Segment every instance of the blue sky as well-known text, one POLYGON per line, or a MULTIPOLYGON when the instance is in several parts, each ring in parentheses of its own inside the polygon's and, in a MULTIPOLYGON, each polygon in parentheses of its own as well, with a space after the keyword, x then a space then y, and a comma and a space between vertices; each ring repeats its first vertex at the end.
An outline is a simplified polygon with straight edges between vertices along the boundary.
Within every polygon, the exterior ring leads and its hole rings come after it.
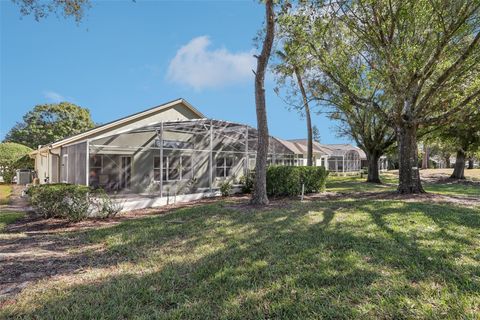
MULTIPOLYGON (((246 123, 252 125, 256 124, 252 74, 254 45, 253 40, 263 21, 264 8, 255 1, 173 1, 169 2, 151 1, 147 2, 113 1, 94 2, 83 21, 78 26, 72 19, 66 20, 52 15, 38 23, 31 17, 20 17, 18 8, 10 1, 0 0, 0 139, 29 110, 36 104, 69 101, 90 109, 95 122, 104 123, 180 97, 185 98, 208 117, 246 123)), ((273 92, 274 83, 271 75, 266 84, 268 116, 270 134, 283 138, 302 138, 306 136, 305 121, 295 111, 288 111, 285 104, 273 92)), ((344 138, 337 138, 334 129, 334 123, 317 114, 312 121, 319 127, 323 143, 349 142, 344 138)))

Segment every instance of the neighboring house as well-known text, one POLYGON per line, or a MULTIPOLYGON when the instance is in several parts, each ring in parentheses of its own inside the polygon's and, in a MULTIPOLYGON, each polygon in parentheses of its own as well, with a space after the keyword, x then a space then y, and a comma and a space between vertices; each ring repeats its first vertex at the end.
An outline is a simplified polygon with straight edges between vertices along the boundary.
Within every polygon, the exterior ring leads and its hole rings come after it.
MULTIPOLYGON (((35 171, 41 183, 56 183, 61 182, 98 187, 121 194, 154 195, 158 198, 162 198, 180 195, 196 195, 195 198, 216 192, 221 183, 227 180, 235 185, 244 174, 255 167, 257 136, 257 130, 246 125, 220 120, 208 119, 184 99, 178 99, 161 105, 97 127, 84 132, 38 148, 29 155, 35 159, 35 171)), ((358 148, 347 145, 323 145, 315 144, 315 165, 325 165, 329 170, 343 172, 360 170, 363 153, 358 148)), ((295 165, 306 165, 306 144, 299 140, 288 141, 270 137, 268 160, 270 164, 295 165)), ((153 202, 144 202, 135 207, 154 206, 153 202)))
MULTIPOLYGON (((435 163, 435 168, 447 168, 447 164, 444 158, 437 155, 433 156, 429 159, 435 163)), ((449 169, 454 167, 456 162, 456 157, 452 155, 449 159, 450 165, 449 169)), ((480 168, 480 161, 475 158, 473 160, 473 164, 474 168, 480 168)), ((467 157, 465 160, 465 165, 467 168, 469 164, 469 160, 467 157)))
MULTIPOLYGON (((364 151, 357 147, 349 144, 321 144, 313 140, 313 164, 316 166, 325 166, 329 171, 346 173, 347 172, 356 172, 364 168, 368 167, 367 157, 364 151)), ((277 139, 294 153, 295 153, 299 160, 298 161, 300 165, 307 165, 307 140, 303 139, 285 140, 277 139)), ((382 156, 379 161, 379 170, 387 170, 388 166, 387 156, 382 156)))

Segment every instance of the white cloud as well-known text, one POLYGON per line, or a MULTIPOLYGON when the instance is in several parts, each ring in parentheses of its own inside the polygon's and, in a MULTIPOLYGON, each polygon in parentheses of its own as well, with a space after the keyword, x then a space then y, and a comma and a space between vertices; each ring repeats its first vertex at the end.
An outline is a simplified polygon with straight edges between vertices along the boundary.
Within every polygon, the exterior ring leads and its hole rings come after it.
POLYGON ((58 93, 53 91, 46 91, 44 92, 43 93, 44 97, 50 101, 50 102, 57 103, 67 101, 67 100, 65 97, 58 93))
POLYGON ((241 82, 253 78, 252 70, 256 64, 253 51, 233 53, 224 48, 218 49, 209 49, 211 42, 208 36, 201 36, 193 39, 178 50, 175 56, 170 62, 167 75, 167 79, 173 82, 189 86, 196 90, 200 90, 206 88, 213 88, 241 82))

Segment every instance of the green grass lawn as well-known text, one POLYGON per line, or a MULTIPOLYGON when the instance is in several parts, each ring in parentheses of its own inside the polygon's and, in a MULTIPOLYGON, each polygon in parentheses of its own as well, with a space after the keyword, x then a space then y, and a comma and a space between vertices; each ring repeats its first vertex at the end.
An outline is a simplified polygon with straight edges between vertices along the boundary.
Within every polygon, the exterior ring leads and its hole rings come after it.
MULTIPOLYGON (((390 173, 386 173, 381 175, 382 184, 364 183, 366 178, 362 178, 359 176, 349 176, 345 177, 339 176, 330 176, 327 182, 327 191, 336 192, 368 192, 391 191, 395 191, 397 187, 398 181, 398 177, 390 173)), ((453 183, 423 183, 424 188, 427 192, 453 196, 480 197, 480 187, 477 185, 473 185, 453 183)))
MULTIPOLYGON (((66 233, 62 235, 66 240, 83 244, 68 249, 73 263, 80 259, 88 263, 80 271, 41 281, 20 294, 16 303, 6 305, 0 315, 40 319, 132 319, 262 319, 267 318, 290 319, 350 319, 354 318, 411 319, 478 319, 480 309, 480 208, 435 203, 356 199, 346 196, 339 200, 303 202, 292 200, 265 210, 247 210, 224 201, 213 204, 176 210, 170 214, 127 221, 115 226, 97 230, 66 233)), ((329 183, 329 188, 346 191, 385 190, 384 188, 361 184, 353 178, 334 178, 329 183)))
POLYGON ((327 182, 327 191, 332 192, 368 192, 389 191, 393 191, 397 188, 398 178, 390 174, 382 174, 381 179, 383 184, 365 183, 366 177, 354 176, 329 176, 327 182))
POLYGON ((10 196, 12 191, 12 187, 10 185, 0 184, 0 205, 4 205, 9 204, 10 200, 10 196))
POLYGON ((4 231, 5 228, 8 224, 12 223, 21 218, 24 216, 24 213, 18 212, 4 212, 0 211, 0 233, 4 231))

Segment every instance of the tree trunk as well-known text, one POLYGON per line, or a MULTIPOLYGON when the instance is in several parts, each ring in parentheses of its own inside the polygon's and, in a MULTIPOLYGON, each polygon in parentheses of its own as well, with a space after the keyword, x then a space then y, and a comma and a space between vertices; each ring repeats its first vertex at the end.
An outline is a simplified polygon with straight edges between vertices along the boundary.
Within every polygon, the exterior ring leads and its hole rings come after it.
POLYGON ((374 183, 381 183, 379 172, 378 162, 380 157, 376 152, 370 152, 372 153, 367 153, 368 171, 367 182, 374 183))
POLYGON ((310 110, 308 102, 308 98, 305 90, 300 72, 300 70, 295 65, 294 70, 297 80, 302 96, 304 109, 305 109, 306 122, 307 126, 307 166, 313 166, 313 134, 312 130, 310 110))
POLYGON ((445 155, 445 160, 446 168, 450 168, 451 165, 450 160, 450 155, 446 156, 445 155))
POLYGON ((454 170, 451 176, 451 178, 456 179, 465 179, 464 173, 465 165, 465 152, 461 149, 460 148, 457 152, 456 159, 454 167, 454 170))
POLYGON ((399 185, 397 191, 402 194, 408 194, 423 193, 425 192, 422 186, 418 166, 418 153, 416 130, 415 124, 409 123, 403 123, 401 127, 397 128, 399 163, 399 185))
POLYGON ((255 182, 254 189, 251 201, 252 204, 263 205, 268 204, 268 200, 266 188, 266 176, 269 139, 264 85, 265 73, 273 44, 274 36, 274 19, 273 0, 266 0, 265 4, 266 10, 266 34, 264 39, 261 53, 257 60, 257 66, 255 74, 255 98, 257 119, 258 139, 255 173, 256 177, 255 182))
POLYGON ((468 165, 467 169, 474 169, 474 161, 473 157, 469 157, 468 161, 468 165))
POLYGON ((423 149, 422 165, 422 169, 428 169, 429 167, 429 151, 428 147, 424 144, 423 149))

